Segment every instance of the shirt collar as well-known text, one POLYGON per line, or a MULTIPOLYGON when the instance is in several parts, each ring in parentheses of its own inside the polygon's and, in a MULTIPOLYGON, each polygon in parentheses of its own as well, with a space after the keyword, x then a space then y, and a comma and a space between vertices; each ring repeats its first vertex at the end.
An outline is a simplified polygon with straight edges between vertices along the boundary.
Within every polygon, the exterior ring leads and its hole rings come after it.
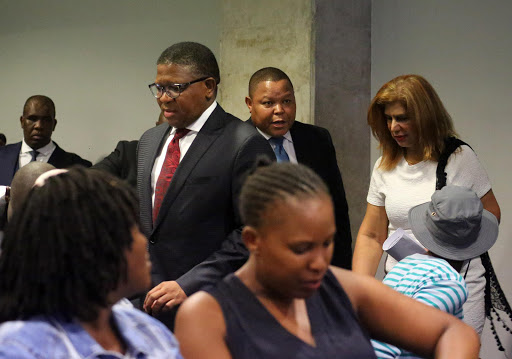
MULTIPOLYGON (((134 357, 142 356, 147 357, 151 354, 152 350, 144 340, 139 331, 136 330, 137 323, 133 323, 129 318, 120 311, 116 310, 116 306, 112 306, 112 319, 115 324, 127 347, 127 353, 134 357)), ((61 318, 55 318, 59 324, 66 333, 73 346, 80 355, 85 358, 95 358, 102 354, 109 353, 103 347, 92 338, 89 334, 76 320, 66 321, 61 318)))
MULTIPOLYGON (((291 143, 293 143, 292 137, 291 136, 290 131, 286 131, 288 132, 283 135, 284 139, 291 143)), ((265 137, 265 139, 269 140, 272 136, 269 135, 265 133, 258 128, 256 126, 257 131, 263 136, 265 137)))
MULTIPOLYGON (((51 140, 48 144, 36 150, 41 154, 44 155, 47 155, 51 153, 56 147, 55 143, 51 140)), ((33 150, 23 139, 22 141, 21 152, 19 153, 28 153, 33 150)))

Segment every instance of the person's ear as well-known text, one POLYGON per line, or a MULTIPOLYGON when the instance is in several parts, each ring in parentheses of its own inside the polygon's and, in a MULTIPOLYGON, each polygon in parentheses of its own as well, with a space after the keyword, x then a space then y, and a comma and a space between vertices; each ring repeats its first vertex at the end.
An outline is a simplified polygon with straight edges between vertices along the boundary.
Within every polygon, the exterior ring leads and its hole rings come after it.
POLYGON ((206 95, 207 99, 212 99, 210 98, 215 97, 216 92, 217 84, 214 78, 207 78, 204 82, 205 85, 207 90, 206 95))
POLYGON ((256 254, 259 252, 259 248, 261 240, 260 236, 257 230, 253 227, 249 226, 245 226, 242 231, 242 238, 243 242, 251 254, 253 253, 256 254))
POLYGON ((23 122, 24 120, 23 116, 20 116, 20 124, 23 129, 23 122))
POLYGON ((57 123, 57 119, 54 119, 54 125, 52 131, 54 131, 56 127, 57 123))
POLYGON ((245 97, 245 102, 248 108, 250 113, 251 113, 252 109, 253 102, 252 99, 248 96, 245 97))

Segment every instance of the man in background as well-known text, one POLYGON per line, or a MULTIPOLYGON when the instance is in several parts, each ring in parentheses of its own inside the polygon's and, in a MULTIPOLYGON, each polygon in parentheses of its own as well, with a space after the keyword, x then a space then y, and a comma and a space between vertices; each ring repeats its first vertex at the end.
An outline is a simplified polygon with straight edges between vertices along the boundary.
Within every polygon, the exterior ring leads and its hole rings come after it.
POLYGON ((5 221, 5 195, 16 172, 24 166, 33 161, 46 162, 57 168, 66 168, 76 164, 88 167, 92 165, 90 162, 73 153, 66 152, 50 139, 57 123, 55 116, 56 112, 54 103, 49 97, 41 95, 36 95, 28 98, 25 103, 23 109, 23 113, 20 118, 20 122, 24 137, 22 141, 17 143, 7 145, 0 148, 0 229, 5 221))
POLYGON ((268 140, 274 150, 278 161, 287 161, 304 164, 311 168, 326 182, 333 200, 336 218, 337 231, 334 242, 335 242, 332 264, 347 269, 351 269, 352 249, 352 241, 347 203, 341 174, 337 162, 335 149, 328 130, 320 127, 295 121, 296 109, 296 104, 292 82, 282 70, 270 66, 259 70, 252 75, 249 84, 249 94, 245 99, 251 115, 248 122, 255 126, 263 137, 268 140))
POLYGON ((65 168, 77 164, 87 167, 92 166, 90 162, 73 153, 66 152, 50 139, 57 123, 55 116, 55 106, 53 102, 49 97, 41 95, 36 95, 27 99, 23 108, 23 113, 20 118, 20 122, 24 137, 21 142, 10 144, 0 148, 0 185, 9 186, 16 171, 30 162, 34 161, 45 162, 49 163, 57 168, 65 168))

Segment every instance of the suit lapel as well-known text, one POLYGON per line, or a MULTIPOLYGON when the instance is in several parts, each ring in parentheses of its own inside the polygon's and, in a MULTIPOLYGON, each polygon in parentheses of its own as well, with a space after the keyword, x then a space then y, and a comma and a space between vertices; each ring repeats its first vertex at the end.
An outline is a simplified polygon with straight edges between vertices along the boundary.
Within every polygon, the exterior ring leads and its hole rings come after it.
POLYGON ((196 137, 174 173, 172 180, 162 203, 156 223, 153 230, 159 225, 169 209, 173 204, 177 196, 180 192, 187 179, 197 164, 222 132, 224 125, 225 113, 223 109, 218 105, 198 133, 196 137))
POLYGON ((158 153, 166 139, 171 127, 169 126, 160 125, 150 132, 144 142, 140 141, 137 151, 137 166, 138 170, 137 177, 140 205, 145 210, 140 212, 147 214, 141 217, 141 223, 146 229, 148 233, 152 232, 153 227, 152 210, 152 200, 151 175, 154 163, 158 153))
POLYGON ((59 168, 66 167, 62 164, 63 152, 64 152, 54 141, 54 143, 56 147, 52 154, 48 160, 48 163, 52 165, 57 168, 59 168))
POLYGON ((290 129, 290 133, 292 137, 295 152, 298 163, 305 164, 310 164, 313 160, 313 149, 310 148, 310 144, 307 141, 307 136, 304 136, 303 128, 301 128, 301 123, 295 122, 290 129))
POLYGON ((13 145, 9 145, 9 147, 5 147, 2 153, 2 162, 3 160, 1 171, 3 172, 1 176, 2 178, 2 182, 8 182, 9 186, 15 173, 18 169, 19 165, 19 157, 21 149, 22 143, 20 142, 13 145))

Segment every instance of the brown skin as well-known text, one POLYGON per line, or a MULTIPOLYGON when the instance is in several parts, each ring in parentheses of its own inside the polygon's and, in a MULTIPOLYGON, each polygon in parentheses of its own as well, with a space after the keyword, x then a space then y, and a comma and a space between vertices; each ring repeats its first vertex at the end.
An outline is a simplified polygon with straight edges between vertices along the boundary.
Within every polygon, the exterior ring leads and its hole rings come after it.
POLYGON ((55 118, 55 113, 53 108, 36 100, 32 100, 26 107, 20 119, 20 123, 24 133, 24 140, 34 151, 48 144, 51 140, 52 133, 55 129, 57 122, 55 118))
POLYGON ((421 162, 423 159, 423 153, 422 149, 418 144, 418 136, 416 126, 413 120, 408 115, 403 105, 399 102, 394 102, 385 106, 384 113, 389 131, 399 146, 405 149, 405 158, 409 164, 413 164, 421 162))
POLYGON ((157 121, 155 122, 155 126, 157 126, 165 122, 167 122, 163 114, 163 112, 161 112, 159 116, 157 121))
POLYGON ((245 98, 246 105, 248 106, 253 124, 263 132, 272 137, 280 137, 287 133, 293 124, 296 114, 296 105, 293 87, 287 79, 277 81, 263 81, 257 84, 253 92, 250 96, 245 98))
MULTIPOLYGON (((185 128, 197 120, 204 111, 215 101, 216 91, 216 82, 212 77, 208 79, 192 84, 182 92, 178 98, 172 99, 165 92, 157 102, 162 111, 163 116, 171 126, 178 128, 185 128)), ((188 297, 176 281, 164 281, 149 291, 144 302, 143 307, 146 312, 150 314, 156 314, 162 311, 167 311, 184 301, 188 297)), ((195 80, 200 77, 192 71, 189 67, 180 65, 173 64, 167 65, 161 64, 157 66, 157 74, 155 83, 165 86, 170 84, 185 83, 195 80)))
MULTIPOLYGON (((326 195, 315 197, 278 201, 263 214, 264 224, 257 228, 246 226, 243 231, 243 239, 250 252, 250 259, 236 274, 280 324, 293 335, 306 342, 315 345, 315 339, 312 333, 304 299, 315 292, 317 278, 325 275, 332 252, 332 239, 335 229, 335 224, 332 203, 326 195)), ((421 354, 426 357, 434 357, 440 359, 477 359, 479 350, 479 338, 472 328, 456 318, 398 293, 372 278, 331 266, 330 268, 346 292, 362 326, 375 338, 421 354)), ((226 327, 222 310, 216 300, 207 292, 198 292, 185 301, 178 311, 175 332, 185 359, 197 359, 209 357, 220 359, 232 359, 225 341, 226 327)))
MULTIPOLYGON (((193 84, 183 91, 178 98, 172 99, 165 92, 157 102, 161 109, 165 118, 170 125, 176 128, 185 128, 197 120, 204 111, 212 104, 215 99, 216 91, 216 81, 212 78, 207 79, 193 84)), ((154 82, 163 86, 178 83, 186 83, 195 80, 200 77, 193 73, 189 67, 180 65, 172 64, 169 65, 161 64, 157 66, 157 75, 154 82)))
MULTIPOLYGON (((126 281, 122 279, 115 290, 110 293, 108 297, 110 303, 115 303, 123 298, 132 296, 146 290, 150 285, 151 281, 150 272, 151 264, 146 250, 147 244, 147 239, 136 226, 131 229, 133 240, 131 247, 126 251, 127 271, 127 276, 126 281)), ((118 329, 112 319, 112 304, 107 307, 98 309, 98 316, 95 320, 88 322, 80 321, 80 323, 93 339, 101 345, 104 349, 120 353, 125 355, 127 349, 123 339, 120 334, 118 329)))

